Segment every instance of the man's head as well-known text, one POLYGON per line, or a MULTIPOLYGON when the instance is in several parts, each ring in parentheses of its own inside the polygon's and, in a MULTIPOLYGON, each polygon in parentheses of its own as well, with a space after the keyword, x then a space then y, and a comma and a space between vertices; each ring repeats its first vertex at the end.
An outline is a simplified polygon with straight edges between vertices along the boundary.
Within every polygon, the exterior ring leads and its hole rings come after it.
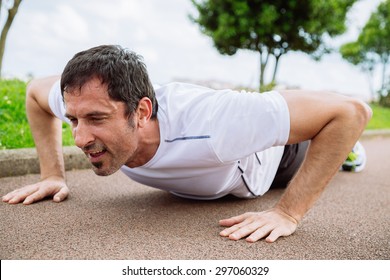
POLYGON ((61 79, 61 88, 66 110, 66 117, 72 122, 72 131, 76 146, 82 149, 94 167, 95 173, 99 175, 109 175, 115 172, 123 165, 134 167, 140 166, 147 162, 154 154, 159 142, 158 124, 156 115, 157 111, 157 104, 152 86, 149 80, 145 66, 136 54, 125 50, 117 46, 100 46, 77 54, 68 62, 61 79))
POLYGON ((66 92, 71 92, 75 89, 79 89, 87 82, 94 78, 98 78, 101 82, 107 86, 109 95, 112 100, 123 102, 126 104, 126 113, 129 117, 136 109, 139 101, 144 97, 149 98, 152 102, 153 110, 151 118, 156 119, 158 106, 152 84, 149 79, 145 64, 140 56, 133 52, 116 45, 102 45, 78 53, 69 61, 64 70, 61 77, 61 87, 62 95, 66 92))

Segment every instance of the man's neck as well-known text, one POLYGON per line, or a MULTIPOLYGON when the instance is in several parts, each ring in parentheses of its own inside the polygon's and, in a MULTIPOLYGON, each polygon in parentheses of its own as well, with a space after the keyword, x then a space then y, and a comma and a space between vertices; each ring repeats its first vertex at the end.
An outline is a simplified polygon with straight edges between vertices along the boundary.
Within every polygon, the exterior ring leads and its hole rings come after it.
POLYGON ((126 164, 130 168, 138 167, 144 165, 152 159, 156 153, 160 144, 160 134, 159 123, 157 119, 153 120, 150 120, 147 127, 144 127, 141 135, 139 135, 140 141, 138 148, 138 154, 136 159, 134 159, 134 162, 126 164))

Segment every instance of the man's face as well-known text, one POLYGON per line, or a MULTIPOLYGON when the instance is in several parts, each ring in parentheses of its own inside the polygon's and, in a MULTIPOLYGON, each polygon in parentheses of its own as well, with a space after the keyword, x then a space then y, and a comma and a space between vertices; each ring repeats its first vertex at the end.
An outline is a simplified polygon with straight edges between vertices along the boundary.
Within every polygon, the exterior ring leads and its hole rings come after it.
POLYGON ((72 130, 75 143, 86 155, 93 166, 94 172, 98 175, 109 175, 114 173, 124 164, 134 165, 134 163, 137 159, 139 139, 137 125, 133 123, 135 119, 132 115, 129 120, 125 115, 125 103, 111 100, 108 94, 106 85, 101 83, 100 79, 94 78, 84 84, 81 89, 76 89, 70 92, 64 92, 64 98, 66 109, 66 116, 72 121, 72 130))

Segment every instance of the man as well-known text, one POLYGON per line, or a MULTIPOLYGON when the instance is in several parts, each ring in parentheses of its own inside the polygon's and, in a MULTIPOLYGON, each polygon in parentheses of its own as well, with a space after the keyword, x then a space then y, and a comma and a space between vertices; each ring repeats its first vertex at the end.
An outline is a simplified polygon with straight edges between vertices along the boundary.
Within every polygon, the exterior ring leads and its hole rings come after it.
POLYGON ((27 90, 27 113, 40 160, 41 181, 14 191, 2 197, 4 202, 30 204, 51 195, 56 202, 62 201, 68 196, 69 190, 66 184, 61 144, 61 122, 58 118, 71 123, 75 143, 88 157, 96 174, 104 176, 112 174, 120 169, 128 176, 138 182, 168 191, 183 197, 201 199, 214 199, 230 194, 240 197, 251 198, 264 194, 271 187, 289 184, 279 202, 270 210, 256 213, 247 213, 220 221, 220 225, 227 227, 219 234, 234 240, 246 237, 246 241, 253 242, 266 237, 266 241, 273 242, 281 236, 288 236, 295 231, 298 223, 314 203, 337 171, 360 136, 372 113, 368 106, 354 99, 325 92, 319 94, 306 91, 286 91, 263 93, 239 93, 229 90, 217 91, 193 85, 175 83, 153 88, 147 74, 146 68, 139 56, 118 46, 97 46, 77 54, 67 64, 59 82, 57 76, 36 80, 30 83, 27 90))

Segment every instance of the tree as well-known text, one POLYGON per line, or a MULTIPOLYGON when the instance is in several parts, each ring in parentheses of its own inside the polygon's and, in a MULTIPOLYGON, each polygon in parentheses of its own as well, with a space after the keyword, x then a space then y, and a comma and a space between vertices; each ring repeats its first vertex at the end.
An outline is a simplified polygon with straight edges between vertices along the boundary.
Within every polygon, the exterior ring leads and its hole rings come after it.
POLYGON ((191 0, 198 12, 198 17, 190 16, 191 20, 199 25, 202 33, 211 37, 217 50, 222 54, 233 55, 240 49, 247 49, 258 52, 260 56, 260 75, 259 79, 260 89, 265 87, 264 74, 271 55, 275 60, 275 65, 273 71, 272 82, 275 82, 280 58, 290 51, 301 51, 311 55, 315 58, 319 58, 330 49, 325 44, 326 37, 340 35, 346 31, 345 21, 347 12, 356 0, 203 0, 191 0))
POLYGON ((6 10, 6 14, 7 16, 4 24, 1 30, 0 39, 0 77, 1 79, 2 69, 2 64, 5 48, 7 35, 17 12, 20 4, 22 0, 5 1, 5 3, 4 4, 2 0, 0 0, 0 16, 1 14, 1 10, 3 7, 3 3, 4 5, 6 10))
MULTIPOLYGON (((385 95, 386 91, 390 90, 390 80, 386 81, 387 76, 387 67, 390 63, 390 0, 387 0, 379 5, 376 11, 372 14, 355 42, 346 43, 340 47, 340 52, 343 58, 355 65, 359 65, 363 71, 368 73, 370 78, 370 84, 372 84, 372 78, 373 72, 378 64, 381 68, 382 75, 381 84, 379 92, 385 95)), ((371 85, 371 92, 374 99, 377 97, 374 89, 371 85)))

